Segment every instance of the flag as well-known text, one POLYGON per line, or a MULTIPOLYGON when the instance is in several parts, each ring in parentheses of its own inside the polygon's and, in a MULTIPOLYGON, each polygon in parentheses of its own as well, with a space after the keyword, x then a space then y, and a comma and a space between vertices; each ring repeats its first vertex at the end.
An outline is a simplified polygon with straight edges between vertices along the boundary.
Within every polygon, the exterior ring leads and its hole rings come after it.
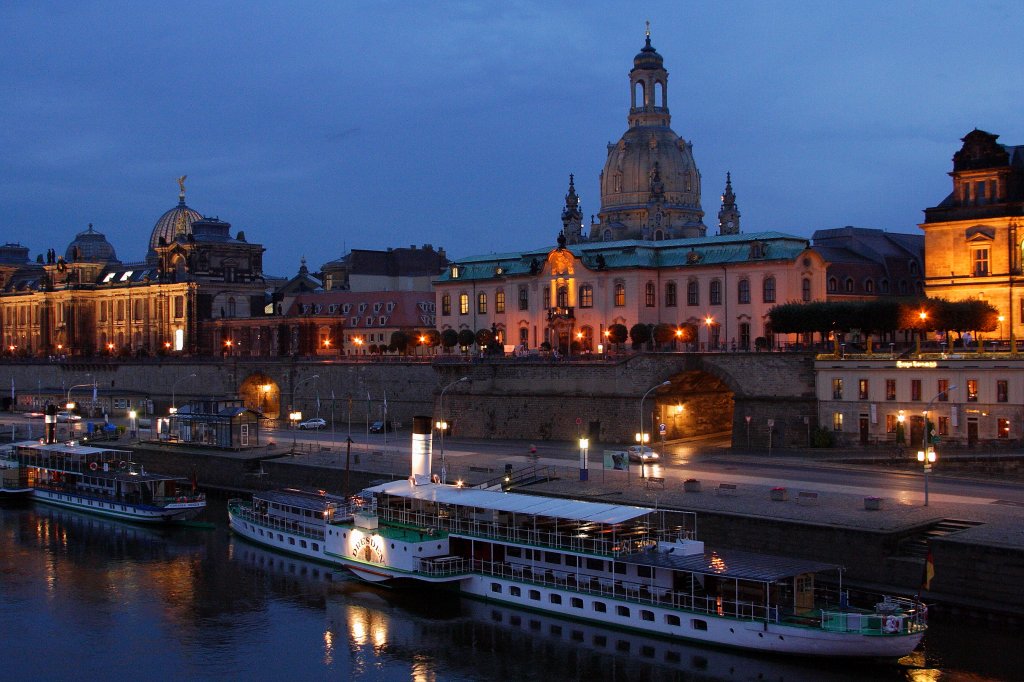
POLYGON ((922 590, 929 590, 931 581, 934 577, 935 573, 934 563, 932 553, 929 546, 927 553, 922 578, 922 590))

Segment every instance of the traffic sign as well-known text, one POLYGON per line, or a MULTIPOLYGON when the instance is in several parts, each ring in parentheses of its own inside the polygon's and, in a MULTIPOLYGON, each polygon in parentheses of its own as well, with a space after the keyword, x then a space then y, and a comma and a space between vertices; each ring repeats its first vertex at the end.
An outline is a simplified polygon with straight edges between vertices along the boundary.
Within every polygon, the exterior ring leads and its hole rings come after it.
POLYGON ((752 418, 752 416, 748 415, 745 418, 745 419, 748 424, 751 422, 752 418))
POLYGON ((659 426, 659 430, 661 434, 665 434, 667 429, 666 424, 662 423, 659 426))
POLYGON ((582 423, 582 419, 581 417, 577 417, 576 420, 576 425, 581 425, 582 423))
POLYGON ((768 419, 767 422, 768 427, 770 428, 774 427, 774 419, 768 419))

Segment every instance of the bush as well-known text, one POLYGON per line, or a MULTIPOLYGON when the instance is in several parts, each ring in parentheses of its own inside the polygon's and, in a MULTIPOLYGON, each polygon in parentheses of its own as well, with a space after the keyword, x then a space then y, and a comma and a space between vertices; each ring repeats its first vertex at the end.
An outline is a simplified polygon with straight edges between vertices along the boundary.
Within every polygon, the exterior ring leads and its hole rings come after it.
POLYGON ((821 448, 832 448, 835 444, 834 433, 824 428, 818 428, 812 432, 812 438, 811 443, 812 447, 821 448))

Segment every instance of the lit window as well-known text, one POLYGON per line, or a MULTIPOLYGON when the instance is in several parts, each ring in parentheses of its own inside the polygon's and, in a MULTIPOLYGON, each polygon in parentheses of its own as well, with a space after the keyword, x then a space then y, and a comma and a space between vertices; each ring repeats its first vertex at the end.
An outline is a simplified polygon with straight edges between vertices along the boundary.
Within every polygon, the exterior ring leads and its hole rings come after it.
POLYGON ((495 312, 498 314, 503 314, 505 311, 505 294, 504 290, 498 290, 495 294, 495 312))
POLYGON ((843 431, 843 414, 840 412, 833 412, 833 430, 837 432, 843 431))
POLYGON ((843 378, 833 378, 832 383, 832 387, 833 399, 841 400, 843 396, 843 378))
POLYGON ((622 283, 616 283, 615 288, 614 306, 621 307, 625 306, 625 285, 622 283))
POLYGON ((459 309, 461 315, 465 315, 469 313, 469 299, 468 294, 462 293, 459 297, 459 309))
POLYGON ((580 290, 580 308, 589 308, 593 307, 593 287, 590 285, 583 285, 580 290))
POLYGON ((966 383, 967 383, 967 401, 972 402, 977 402, 978 398, 978 383, 977 379, 968 379, 966 383))

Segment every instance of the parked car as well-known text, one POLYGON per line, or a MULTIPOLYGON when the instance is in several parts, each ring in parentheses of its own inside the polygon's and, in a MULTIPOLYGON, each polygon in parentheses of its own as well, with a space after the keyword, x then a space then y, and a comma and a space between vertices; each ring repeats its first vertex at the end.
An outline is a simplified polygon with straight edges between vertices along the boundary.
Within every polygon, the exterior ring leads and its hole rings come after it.
POLYGON ((298 423, 298 428, 304 430, 318 430, 326 427, 326 421, 322 418, 312 418, 298 423))
POLYGON ((69 411, 59 411, 56 416, 57 422, 68 422, 79 421, 83 418, 81 416, 69 411))
POLYGON ((627 449, 630 461, 641 461, 645 462, 656 461, 659 457, 657 453, 647 446, 633 445, 627 449))
POLYGON ((387 421, 376 421, 372 423, 369 429, 370 433, 394 432, 394 424, 389 420, 387 421))

